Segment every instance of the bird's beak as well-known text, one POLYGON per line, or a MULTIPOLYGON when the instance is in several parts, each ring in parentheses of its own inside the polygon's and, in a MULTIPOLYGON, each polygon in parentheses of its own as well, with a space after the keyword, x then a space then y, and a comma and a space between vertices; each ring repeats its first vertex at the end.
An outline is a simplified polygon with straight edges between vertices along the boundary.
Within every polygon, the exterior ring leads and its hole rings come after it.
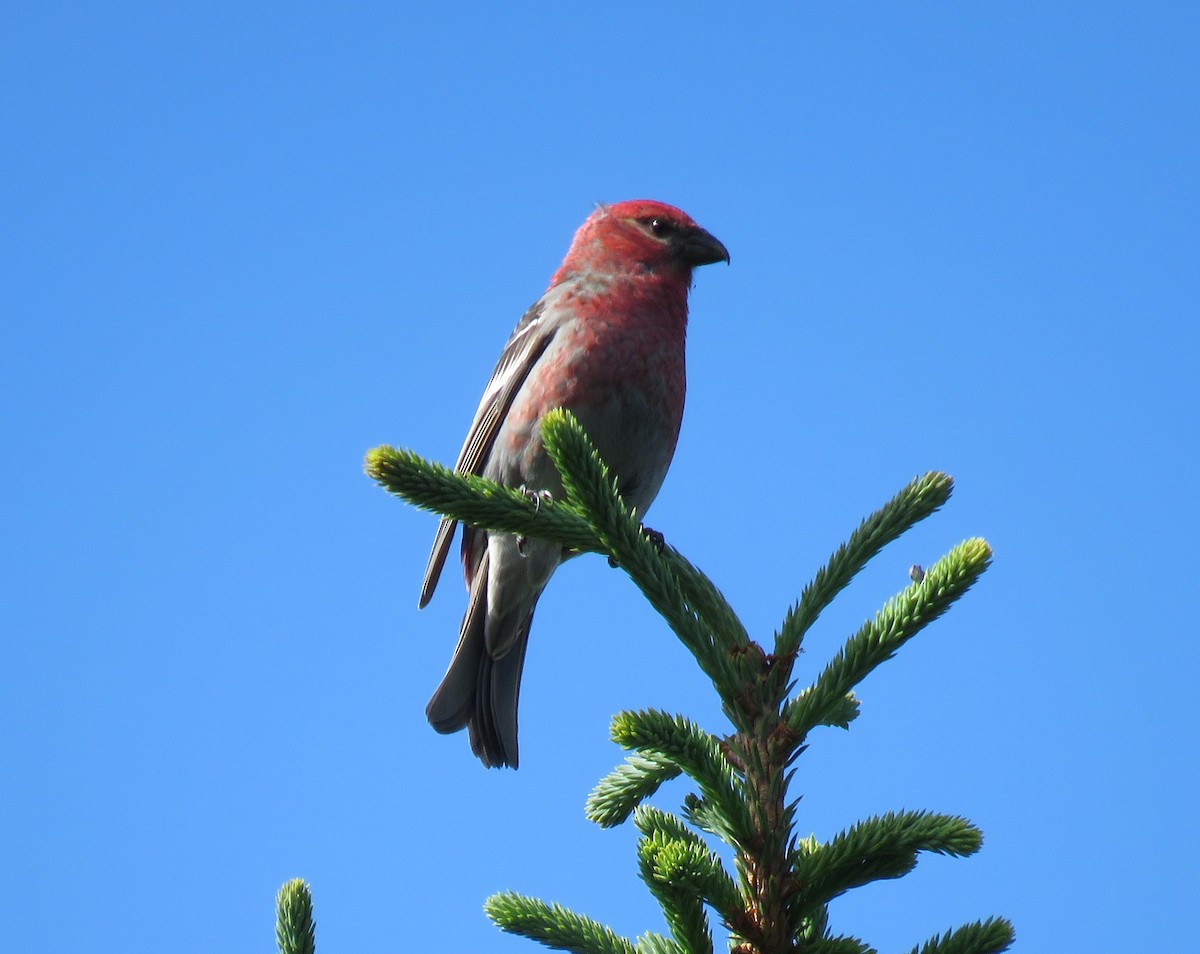
POLYGON ((681 249, 683 258, 690 266, 700 266, 721 261, 730 262, 730 256, 725 246, 710 233, 702 228, 697 227, 684 236, 681 249))

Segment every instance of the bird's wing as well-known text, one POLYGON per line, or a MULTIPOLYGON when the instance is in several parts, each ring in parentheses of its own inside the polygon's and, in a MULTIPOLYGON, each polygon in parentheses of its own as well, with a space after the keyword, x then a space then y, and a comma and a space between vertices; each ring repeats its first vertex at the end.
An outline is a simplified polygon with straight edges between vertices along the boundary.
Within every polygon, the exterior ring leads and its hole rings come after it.
MULTIPOLYGON (((517 393, 534 365, 546 350, 556 333, 557 325, 547 318, 549 293, 524 313, 506 345, 490 378, 455 466, 456 473, 480 475, 504 419, 517 393)), ((438 527, 422 586, 419 606, 424 607, 429 601, 435 589, 457 527, 457 521, 443 517, 438 527)))

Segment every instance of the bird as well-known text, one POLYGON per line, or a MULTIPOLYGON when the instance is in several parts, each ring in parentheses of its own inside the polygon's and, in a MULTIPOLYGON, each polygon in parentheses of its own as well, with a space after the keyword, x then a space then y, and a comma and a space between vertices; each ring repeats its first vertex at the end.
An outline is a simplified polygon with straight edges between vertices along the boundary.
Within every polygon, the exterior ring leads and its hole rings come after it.
MULTIPOLYGON (((541 424, 547 413, 561 407, 576 416, 610 469, 624 502, 641 517, 657 495, 674 453, 682 421, 686 386, 685 341, 693 268, 731 259, 725 246, 677 207, 649 199, 598 205, 580 227, 546 291, 522 316, 503 350, 481 398, 455 466, 457 473, 475 475, 549 499, 562 492, 561 480, 542 443, 541 424)), ((518 696, 535 605, 555 570, 571 554, 557 543, 463 526, 461 554, 468 599, 452 661, 425 711, 430 723, 441 734, 467 729, 472 752, 488 767, 518 767, 518 696)), ((456 532, 457 522, 445 516, 439 523, 418 602, 423 609, 433 595, 456 532)))

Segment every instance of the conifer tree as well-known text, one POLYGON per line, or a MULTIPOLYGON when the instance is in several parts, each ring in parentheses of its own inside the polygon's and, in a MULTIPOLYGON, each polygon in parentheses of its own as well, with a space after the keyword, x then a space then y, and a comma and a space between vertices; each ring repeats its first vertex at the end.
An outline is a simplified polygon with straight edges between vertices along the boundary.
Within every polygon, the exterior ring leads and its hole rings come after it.
MULTIPOLYGON (((651 709, 617 714, 612 723, 612 739, 631 754, 589 795, 587 817, 606 828, 632 820, 639 831, 638 859, 641 877, 662 908, 669 934, 646 932, 635 940, 621 937, 600 922, 551 903, 508 891, 488 898, 484 910, 499 927, 557 949, 587 954, 706 954, 713 951, 712 915, 727 928, 733 954, 868 954, 876 949, 856 937, 831 932, 828 902, 854 887, 910 873, 922 851, 962 857, 979 850, 983 834, 965 818, 920 811, 896 811, 861 821, 825 842, 798 834, 792 768, 813 730, 824 725, 848 728, 859 712, 854 687, 968 590, 989 565, 992 550, 982 538, 966 539, 926 570, 913 567, 912 582, 858 629, 811 683, 795 692, 795 666, 804 637, 825 607, 882 548, 946 503, 953 488, 950 476, 932 472, 914 480, 858 527, 808 584, 766 647, 753 639, 710 580, 628 511, 603 463, 575 419, 562 410, 546 417, 544 443, 563 479, 564 498, 548 501, 472 476, 459 475, 406 451, 381 446, 367 455, 366 471, 388 491, 419 507, 483 528, 552 540, 578 551, 599 553, 624 569, 711 679, 730 725, 714 734, 686 717, 651 709), (662 784, 683 774, 695 787, 675 814, 647 802, 662 784), (707 839, 720 839, 733 853, 730 871, 707 839)), ((944 932, 911 949, 913 954, 990 954, 1008 949, 1014 933, 1006 919, 991 918, 944 932)))

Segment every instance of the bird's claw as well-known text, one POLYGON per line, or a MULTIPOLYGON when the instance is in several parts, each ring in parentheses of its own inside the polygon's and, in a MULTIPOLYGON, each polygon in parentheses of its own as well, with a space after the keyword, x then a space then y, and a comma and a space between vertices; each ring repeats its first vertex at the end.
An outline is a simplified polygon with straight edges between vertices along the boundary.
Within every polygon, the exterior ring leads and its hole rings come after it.
MULTIPOLYGON (((553 494, 547 490, 531 490, 523 484, 516 489, 533 505, 534 513, 539 513, 543 504, 549 505, 553 503, 553 494)), ((523 558, 526 554, 527 538, 523 535, 515 535, 515 541, 518 552, 523 558)))
POLYGON ((522 484, 517 490, 533 504, 535 513, 539 512, 543 503, 550 506, 554 502, 552 493, 546 489, 538 490, 531 490, 522 484))
MULTIPOLYGON (((662 533, 653 529, 642 526, 641 531, 646 538, 655 548, 657 552, 661 554, 665 547, 665 538, 662 533)), ((619 568, 619 562, 615 556, 611 555, 608 558, 608 563, 611 568, 619 568)))

